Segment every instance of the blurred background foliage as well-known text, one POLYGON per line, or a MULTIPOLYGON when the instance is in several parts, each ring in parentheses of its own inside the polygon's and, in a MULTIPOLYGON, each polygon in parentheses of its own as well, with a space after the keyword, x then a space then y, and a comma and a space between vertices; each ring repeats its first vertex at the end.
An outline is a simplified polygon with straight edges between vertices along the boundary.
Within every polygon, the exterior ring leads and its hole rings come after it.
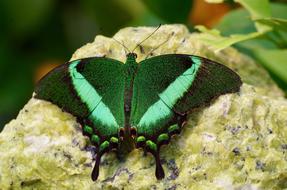
POLYGON ((268 4, 260 3, 251 5, 251 10, 245 3, 260 2, 256 0, 235 0, 236 2, 229 0, 219 4, 211 4, 201 0, 183 0, 179 1, 171 0, 111 0, 107 1, 97 0, 28 0, 24 1, 16 0, 0 0, 0 7, 0 132, 3 125, 16 116, 19 111, 31 97, 35 83, 46 73, 54 67, 67 61, 75 50, 88 42, 93 41, 94 37, 99 34, 111 36, 121 28, 127 26, 156 26, 168 23, 181 23, 186 24, 192 32, 195 25, 202 25, 208 28, 218 29, 223 36, 235 34, 247 34, 258 31, 257 23, 270 27, 275 30, 270 30, 246 41, 239 40, 235 43, 229 44, 235 46, 241 51, 251 56, 268 69, 272 76, 282 89, 287 90, 287 25, 283 19, 287 19, 287 5, 285 0, 262 1, 268 4), (265 19, 268 17, 258 17, 256 10, 263 13, 270 4, 272 16, 283 20, 265 19))

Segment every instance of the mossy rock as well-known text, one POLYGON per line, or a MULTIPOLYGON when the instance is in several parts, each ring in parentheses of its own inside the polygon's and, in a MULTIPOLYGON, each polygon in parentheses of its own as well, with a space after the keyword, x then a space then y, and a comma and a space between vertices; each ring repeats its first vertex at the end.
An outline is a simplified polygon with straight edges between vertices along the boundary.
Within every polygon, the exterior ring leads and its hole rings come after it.
MULTIPOLYGON (((274 83, 266 72, 252 60, 231 47, 219 52, 214 52, 202 42, 196 33, 189 33, 186 27, 182 25, 164 25, 137 49, 138 61, 144 59, 150 51, 163 42, 160 47, 153 51, 153 55, 172 53, 182 53, 198 55, 220 62, 238 72, 244 82, 239 93, 220 96, 207 107, 195 110, 189 117, 188 124, 179 135, 172 139, 169 145, 163 147, 161 151, 161 157, 166 176, 163 180, 157 180, 154 175, 155 165, 153 157, 149 154, 145 155, 141 150, 134 150, 120 162, 114 153, 105 154, 102 159, 99 179, 94 183, 90 177, 94 162, 92 158, 93 147, 89 146, 87 138, 82 135, 80 126, 72 115, 64 112, 55 105, 48 102, 32 98, 20 112, 16 119, 7 124, 0 135, 0 189, 58 189, 80 190, 101 189, 224 189, 282 189, 287 188, 287 104, 282 92, 274 83)), ((72 60, 92 56, 104 56, 125 61, 125 52, 122 46, 109 37, 97 36, 93 42, 84 46, 74 53, 72 60)), ((114 37, 131 49, 155 29, 150 27, 138 27, 136 28, 125 28, 119 31, 114 37)))

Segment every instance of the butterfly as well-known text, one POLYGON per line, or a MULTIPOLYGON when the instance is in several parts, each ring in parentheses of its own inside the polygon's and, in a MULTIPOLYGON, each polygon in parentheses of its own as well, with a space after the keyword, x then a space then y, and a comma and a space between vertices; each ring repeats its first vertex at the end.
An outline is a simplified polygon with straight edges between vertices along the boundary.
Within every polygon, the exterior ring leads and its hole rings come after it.
POLYGON ((141 148, 154 156, 156 165, 155 174, 158 180, 164 178, 164 171, 160 159, 160 149, 162 145, 168 144, 172 136, 179 133, 187 120, 187 115, 195 108, 208 105, 213 99, 223 94, 238 92, 242 83, 240 78, 234 71, 223 65, 205 58, 193 55, 181 54, 169 54, 152 57, 136 63, 137 54, 133 53, 127 53, 125 64, 117 60, 105 57, 92 57, 72 61, 57 67, 50 72, 39 81, 35 88, 35 98, 49 101, 75 116, 82 127, 83 134, 89 137, 91 144, 96 147, 96 155, 94 168, 91 175, 92 180, 98 180, 101 155, 115 149, 119 153, 128 152, 135 148, 141 148))

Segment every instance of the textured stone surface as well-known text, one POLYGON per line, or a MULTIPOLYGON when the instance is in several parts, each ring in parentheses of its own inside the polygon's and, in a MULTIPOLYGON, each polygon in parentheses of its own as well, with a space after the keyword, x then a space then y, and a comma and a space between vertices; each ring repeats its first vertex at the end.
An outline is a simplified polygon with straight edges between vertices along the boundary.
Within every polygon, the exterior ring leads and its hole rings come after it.
MULTIPOLYGON (((149 39, 143 43, 141 49, 135 51, 138 55, 138 60, 144 59, 146 54, 163 42, 170 39, 154 51, 154 55, 170 53, 184 53, 200 55, 217 61, 227 65, 239 73, 244 83, 239 93, 221 96, 211 103, 209 107, 197 109, 189 117, 188 124, 183 130, 181 135, 175 137, 168 146, 164 146, 161 151, 162 162, 167 177, 158 182, 154 175, 155 166, 152 155, 144 155, 141 150, 133 150, 124 160, 118 161, 114 153, 110 153, 103 156, 100 168, 100 175, 97 182, 91 182, 90 175, 94 162, 92 162, 92 147, 88 146, 88 139, 82 136, 80 127, 72 115, 62 112, 60 108, 50 103, 32 98, 20 112, 17 118, 6 125, 0 136, 0 190, 15 189, 79 189, 87 190, 94 189, 238 189, 283 189, 287 187, 287 102, 282 93, 272 81, 266 72, 258 66, 250 59, 231 48, 215 53, 199 41, 196 34, 190 34, 183 25, 165 25, 149 39)), ((125 50, 112 39, 97 35, 94 42, 86 45, 75 52, 72 59, 94 56, 105 56, 125 61, 125 50)), ((122 42, 131 49, 155 29, 154 28, 141 27, 137 28, 126 28, 119 31, 114 37, 122 42)))

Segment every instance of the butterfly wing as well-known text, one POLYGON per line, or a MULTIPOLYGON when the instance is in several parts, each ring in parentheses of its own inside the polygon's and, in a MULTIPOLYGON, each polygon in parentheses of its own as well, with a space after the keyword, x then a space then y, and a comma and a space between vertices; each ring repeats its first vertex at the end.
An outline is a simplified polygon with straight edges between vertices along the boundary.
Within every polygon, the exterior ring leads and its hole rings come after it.
POLYGON ((69 66, 70 62, 59 66, 55 68, 43 77, 37 84, 35 88, 35 93, 34 97, 38 99, 46 100, 53 103, 53 104, 57 105, 62 109, 70 113, 79 118, 84 118, 88 115, 89 111, 84 103, 79 98, 75 90, 71 81, 71 75, 69 72, 69 66))
POLYGON ((84 100, 89 109, 89 114, 88 118, 91 123, 96 126, 96 130, 103 136, 108 136, 110 137, 118 135, 118 128, 124 126, 124 101, 125 79, 125 75, 123 65, 121 62, 112 59, 104 58, 98 58, 95 60, 93 59, 82 61, 78 64, 77 64, 75 73, 80 73, 84 77, 84 81, 81 77, 75 80, 74 84, 78 90, 82 94, 79 94, 82 100, 84 100))
POLYGON ((125 77, 122 63, 112 59, 95 57, 97 58, 89 58, 73 61, 58 67, 45 76, 38 84, 35 90, 36 94, 35 98, 47 100, 57 105, 66 111, 77 117, 78 121, 83 125, 83 130, 84 134, 89 136, 93 144, 98 147, 95 167, 93 171, 92 177, 95 181, 98 176, 98 169, 101 155, 112 147, 118 141, 117 137, 119 128, 124 126, 124 87, 125 77))
POLYGON ((225 66, 210 60, 196 56, 180 54, 170 54, 155 57, 141 61, 134 82, 131 118, 130 122, 137 130, 138 137, 137 142, 142 144, 142 138, 146 139, 145 144, 139 145, 147 148, 156 158, 157 167, 156 174, 157 178, 162 178, 164 174, 159 161, 159 148, 161 144, 166 143, 174 132, 179 130, 185 119, 186 114, 194 108, 207 104, 214 98, 222 94, 239 91, 241 84, 241 80, 237 74, 225 66), (173 125, 178 124, 179 126, 173 125))
POLYGON ((175 121, 175 117, 184 115, 195 108, 208 103, 214 98, 222 94, 240 91, 239 90, 241 83, 240 77, 234 72, 226 66, 204 58, 196 56, 180 54, 168 54, 154 57, 141 62, 134 81, 132 104, 132 108, 131 125, 136 127, 138 133, 152 139, 154 135, 158 135, 156 131, 163 131, 171 121, 175 121))
POLYGON ((47 100, 57 105, 66 111, 76 116, 83 125, 88 124, 92 125, 96 133, 102 137, 107 137, 116 136, 118 131, 119 126, 123 126, 124 122, 123 97, 124 99, 124 79, 123 64, 120 62, 112 59, 95 57, 96 58, 89 58, 73 61, 58 67, 45 76, 37 85, 35 90, 36 94, 35 98, 47 100))

